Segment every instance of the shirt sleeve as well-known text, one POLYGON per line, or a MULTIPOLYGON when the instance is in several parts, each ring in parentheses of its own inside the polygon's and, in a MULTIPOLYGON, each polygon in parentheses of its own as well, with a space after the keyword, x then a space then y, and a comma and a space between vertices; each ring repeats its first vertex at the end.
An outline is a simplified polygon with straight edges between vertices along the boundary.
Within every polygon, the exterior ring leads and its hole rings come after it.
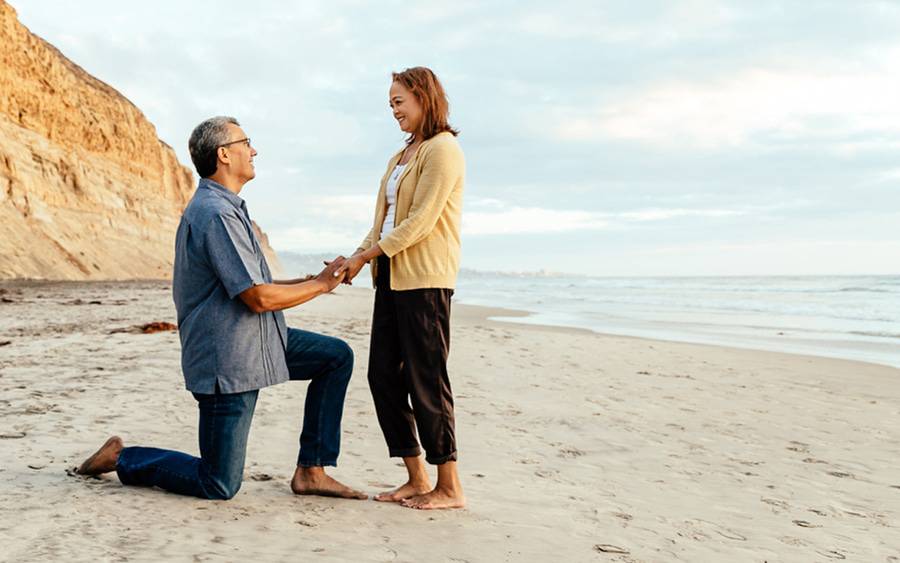
POLYGON ((224 213, 215 216, 210 220, 205 230, 205 247, 211 264, 231 300, 238 295, 252 286, 265 283, 258 258, 248 231, 243 222, 236 215, 224 213))

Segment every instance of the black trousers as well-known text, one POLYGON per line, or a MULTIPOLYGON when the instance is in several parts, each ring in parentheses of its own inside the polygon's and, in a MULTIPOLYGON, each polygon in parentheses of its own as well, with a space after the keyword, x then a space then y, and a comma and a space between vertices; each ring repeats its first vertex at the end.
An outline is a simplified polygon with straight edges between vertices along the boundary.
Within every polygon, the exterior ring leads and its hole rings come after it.
POLYGON ((416 427, 429 464, 440 464, 457 459, 453 398, 447 368, 450 339, 449 319, 453 290, 436 288, 395 291, 390 289, 390 263, 386 256, 379 257, 368 370, 368 379, 379 422, 392 457, 418 456, 421 452, 416 436, 416 427))

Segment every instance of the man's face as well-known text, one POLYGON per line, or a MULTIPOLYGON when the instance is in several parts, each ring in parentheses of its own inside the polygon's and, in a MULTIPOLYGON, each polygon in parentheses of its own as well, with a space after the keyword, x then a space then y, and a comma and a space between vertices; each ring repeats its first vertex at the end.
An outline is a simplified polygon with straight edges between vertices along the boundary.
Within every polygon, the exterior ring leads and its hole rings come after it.
POLYGON ((224 164, 228 166, 231 174, 245 182, 252 180, 255 176, 254 158, 258 153, 251 145, 249 139, 240 126, 228 123, 229 136, 228 141, 218 149, 219 153, 220 165, 224 164))

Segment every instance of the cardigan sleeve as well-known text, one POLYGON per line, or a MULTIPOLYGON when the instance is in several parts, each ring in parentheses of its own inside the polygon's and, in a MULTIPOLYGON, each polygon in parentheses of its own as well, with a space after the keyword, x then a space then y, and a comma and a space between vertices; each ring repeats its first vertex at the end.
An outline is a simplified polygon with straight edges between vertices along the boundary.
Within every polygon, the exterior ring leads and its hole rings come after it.
POLYGON ((385 254, 390 257, 421 241, 430 234, 442 213, 449 198, 454 189, 459 183, 464 167, 462 152, 455 143, 439 143, 429 148, 428 154, 423 154, 422 168, 418 178, 411 206, 407 217, 385 237, 379 241, 379 245, 385 254))
POLYGON ((358 247, 362 249, 367 250, 373 245, 375 241, 373 240, 374 230, 374 225, 362 242, 358 247))

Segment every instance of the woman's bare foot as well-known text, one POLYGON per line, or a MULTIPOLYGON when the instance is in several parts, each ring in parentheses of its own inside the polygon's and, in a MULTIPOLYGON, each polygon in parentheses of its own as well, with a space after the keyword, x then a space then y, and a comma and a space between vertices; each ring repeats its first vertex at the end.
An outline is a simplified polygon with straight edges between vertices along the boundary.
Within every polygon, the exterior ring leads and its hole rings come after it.
POLYGON ((384 492, 374 497, 375 501, 386 502, 400 502, 409 498, 427 493, 431 490, 430 479, 421 455, 404 456, 403 461, 408 473, 408 479, 406 483, 393 490, 384 492))
POLYGON ((463 508, 465 505, 465 498, 460 490, 451 490, 440 488, 436 488, 429 492, 400 501, 402 505, 408 508, 420 509, 424 510, 431 509, 442 509, 463 508))
POLYGON ((86 460, 76 469, 76 473, 82 475, 98 475, 115 470, 118 457, 124 446, 121 438, 117 436, 113 436, 106 441, 101 448, 86 460))
POLYGON ((302 467, 298 466, 291 482, 291 490, 297 495, 313 495, 364 500, 368 498, 366 494, 351 488, 337 481, 326 474, 323 467, 302 467))
POLYGON ((382 502, 399 502, 412 497, 425 494, 431 490, 431 485, 427 479, 424 481, 410 481, 393 490, 381 493, 375 496, 374 500, 382 502))

